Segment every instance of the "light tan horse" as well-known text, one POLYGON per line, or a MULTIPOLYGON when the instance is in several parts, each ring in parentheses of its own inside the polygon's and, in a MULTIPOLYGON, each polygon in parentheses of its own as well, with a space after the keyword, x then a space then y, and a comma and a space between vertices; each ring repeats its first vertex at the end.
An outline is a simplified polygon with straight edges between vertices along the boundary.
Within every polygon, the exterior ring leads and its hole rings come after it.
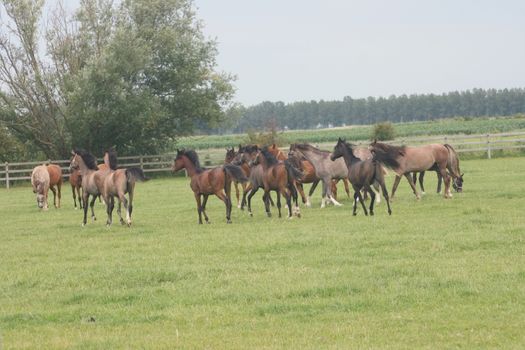
POLYGON ((70 171, 78 169, 82 178, 82 187, 83 191, 82 195, 84 214, 82 226, 84 226, 87 222, 87 214, 89 195, 93 196, 89 205, 91 208, 92 219, 97 220, 94 211, 94 204, 97 197, 101 195, 105 177, 110 174, 110 170, 99 170, 97 165, 96 158, 90 153, 81 149, 75 149, 72 153, 73 156, 70 165, 70 171))
POLYGON ((48 191, 50 188, 54 196, 54 201, 53 201, 55 208, 60 208, 62 177, 62 172, 60 166, 53 164, 43 165, 34 168, 31 177, 33 192, 37 194, 37 204, 40 209, 48 210, 48 191), (58 202, 57 199, 57 194, 58 196, 58 202))
POLYGON ((370 144, 370 149, 375 159, 381 162, 392 169, 396 173, 396 177, 391 194, 391 198, 393 198, 402 176, 406 177, 417 199, 421 198, 416 188, 411 175, 412 172, 416 172, 425 171, 434 168, 440 173, 445 182, 445 190, 444 197, 447 198, 453 197, 450 191, 450 177, 447 173, 447 163, 449 154, 448 150, 444 145, 438 144, 432 144, 418 147, 400 146, 395 146, 375 141, 370 144))
POLYGON ((116 196, 119 202, 117 211, 121 224, 126 224, 131 227, 131 218, 133 207, 134 190, 136 181, 145 181, 147 180, 142 169, 134 167, 126 169, 117 169, 117 156, 116 152, 112 147, 106 151, 104 156, 105 164, 110 166, 109 174, 105 176, 103 184, 102 195, 107 206, 107 216, 108 214, 107 224, 109 227, 112 223, 112 212, 114 208, 114 199, 116 196), (126 221, 122 218, 121 211, 121 203, 126 211, 126 221), (126 194, 128 194, 128 198, 126 198, 126 194))

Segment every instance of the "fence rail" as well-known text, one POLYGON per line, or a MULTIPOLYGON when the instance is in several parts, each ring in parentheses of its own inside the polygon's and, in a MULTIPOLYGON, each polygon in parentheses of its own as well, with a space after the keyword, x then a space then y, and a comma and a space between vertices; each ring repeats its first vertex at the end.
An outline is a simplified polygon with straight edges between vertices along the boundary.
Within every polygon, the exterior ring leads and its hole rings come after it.
MULTIPOLYGON (((525 150, 525 132, 512 132, 508 133, 487 134, 469 135, 452 135, 427 137, 399 138, 388 143, 399 145, 418 145, 432 143, 446 143, 450 144, 460 153, 470 153, 474 152, 483 153, 490 159, 492 156, 493 151, 508 150, 525 150)), ((0 171, 0 183, 5 183, 6 188, 9 188, 11 182, 29 180, 32 171, 34 167, 41 164, 50 163, 56 164, 60 166, 63 172, 64 178, 69 178, 69 164, 70 160, 44 160, 40 161, 4 163, 0 171)), ((174 157, 173 153, 158 155, 146 155, 119 157, 119 167, 140 167, 145 173, 165 173, 170 171, 172 162, 174 157)), ((200 150, 199 152, 205 165, 215 165, 220 164, 224 161, 225 150, 221 148, 215 149, 200 150)), ((334 143, 321 143, 315 145, 321 148, 331 149, 334 143)), ((367 145, 369 141, 363 140, 354 143, 358 145, 367 145)))

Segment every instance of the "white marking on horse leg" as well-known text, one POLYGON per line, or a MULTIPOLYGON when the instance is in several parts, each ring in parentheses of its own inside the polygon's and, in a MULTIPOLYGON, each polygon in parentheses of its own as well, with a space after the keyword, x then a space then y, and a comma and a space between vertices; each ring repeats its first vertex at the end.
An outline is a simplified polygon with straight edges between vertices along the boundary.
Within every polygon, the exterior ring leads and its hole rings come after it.
POLYGON ((336 200, 330 195, 329 198, 334 205, 337 206, 341 206, 343 205, 336 200))
POLYGON ((324 196, 321 200, 321 208, 325 208, 326 203, 325 205, 325 200, 324 196))
POLYGON ((311 203, 310 198, 308 195, 307 198, 305 205, 307 207, 311 207, 311 203))
POLYGON ((131 220, 129 212, 129 206, 128 209, 126 211, 126 221, 128 225, 131 225, 131 220))

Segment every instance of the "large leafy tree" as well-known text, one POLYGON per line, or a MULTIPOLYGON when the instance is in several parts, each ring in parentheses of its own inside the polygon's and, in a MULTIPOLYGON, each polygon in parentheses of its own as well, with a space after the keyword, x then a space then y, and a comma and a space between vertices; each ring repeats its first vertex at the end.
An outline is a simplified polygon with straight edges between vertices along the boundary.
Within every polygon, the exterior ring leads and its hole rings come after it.
POLYGON ((1 109, 0 118, 13 135, 32 142, 49 157, 66 156, 71 146, 82 146, 98 153, 111 145, 116 145, 121 154, 160 152, 177 136, 190 133, 196 125, 213 127, 224 118, 224 111, 233 96, 232 76, 217 71, 215 58, 217 54, 216 43, 205 38, 202 33, 202 23, 197 20, 192 0, 125 0, 115 6, 111 0, 82 0, 79 9, 73 17, 67 17, 59 5, 55 10, 45 34, 47 46, 45 59, 39 59, 39 24, 44 0, 7 0, 2 4, 9 20, 1 25, 9 29, 9 33, 2 35, 0 43, 0 67, 1 109))

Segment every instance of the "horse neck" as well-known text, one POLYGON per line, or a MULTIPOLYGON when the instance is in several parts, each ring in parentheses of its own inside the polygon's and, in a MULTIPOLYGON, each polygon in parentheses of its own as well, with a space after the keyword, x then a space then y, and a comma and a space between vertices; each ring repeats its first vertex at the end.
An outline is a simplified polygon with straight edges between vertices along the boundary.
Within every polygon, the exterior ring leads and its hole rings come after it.
POLYGON ((84 177, 95 171, 95 170, 88 168, 87 166, 81 157, 80 156, 78 157, 79 171, 80 175, 84 177))
POLYGON ((198 169, 195 165, 188 157, 184 156, 183 158, 184 162, 184 167, 186 170, 189 176, 192 177, 198 174, 200 169, 198 169))
POLYGON ((346 163, 349 167, 358 162, 362 160, 358 158, 353 154, 352 149, 345 145, 344 144, 343 151, 343 158, 346 163))

